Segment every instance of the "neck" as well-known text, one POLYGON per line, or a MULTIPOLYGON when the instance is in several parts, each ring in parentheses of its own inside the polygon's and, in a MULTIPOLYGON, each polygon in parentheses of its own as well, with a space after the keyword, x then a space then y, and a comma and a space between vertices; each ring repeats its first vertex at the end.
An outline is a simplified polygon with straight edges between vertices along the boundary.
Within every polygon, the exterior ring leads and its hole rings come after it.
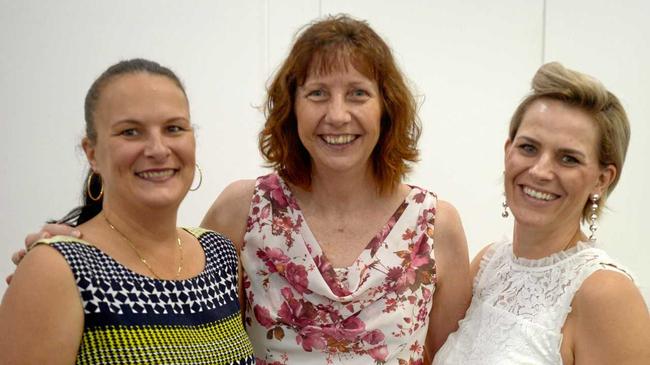
POLYGON ((171 209, 145 209, 141 207, 130 205, 128 207, 118 202, 108 200, 104 201, 102 213, 119 231, 131 240, 141 244, 170 241, 175 241, 178 234, 176 225, 177 213, 177 208, 171 209))
POLYGON ((307 203, 316 206, 322 211, 331 211, 346 212, 355 211, 351 207, 367 206, 368 203, 378 201, 381 197, 378 193, 378 187, 370 168, 368 168, 363 171, 356 171, 332 174, 316 171, 312 174, 311 190, 310 194, 300 194, 304 197, 308 195, 307 201, 307 203))
POLYGON ((563 227, 546 227, 542 229, 535 227, 529 227, 519 224, 515 221, 513 236, 513 251, 516 256, 531 259, 539 259, 567 249, 576 245, 578 241, 582 241, 586 240, 586 236, 581 232, 579 224, 573 225, 566 225, 563 227))

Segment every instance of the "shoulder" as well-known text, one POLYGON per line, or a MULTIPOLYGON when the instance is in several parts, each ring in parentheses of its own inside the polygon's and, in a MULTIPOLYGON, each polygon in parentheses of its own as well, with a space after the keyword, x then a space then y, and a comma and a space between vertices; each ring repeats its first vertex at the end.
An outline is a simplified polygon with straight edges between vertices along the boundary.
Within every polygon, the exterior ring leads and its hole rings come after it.
POLYGON ((440 244, 451 243, 459 244, 464 243, 465 237, 460 216, 456 208, 448 202, 443 200, 437 199, 435 218, 434 240, 436 241, 436 245, 440 244), (463 242, 459 242, 456 238, 462 238, 463 242))
POLYGON ((492 252, 496 244, 492 243, 482 248, 475 256, 472 260, 470 266, 470 274, 471 278, 475 278, 479 271, 482 263, 485 259, 489 259, 489 255, 487 255, 488 252, 492 252))
POLYGON ((83 327, 83 311, 78 289, 73 275, 62 255, 54 249, 45 245, 39 245, 30 250, 18 266, 12 281, 5 294, 0 309, 0 327, 12 336, 0 336, 0 351, 5 359, 16 359, 15 362, 44 363, 72 363, 76 355, 83 327), (32 351, 38 347, 41 351, 32 351))
POLYGON ((438 200, 437 202, 434 235, 433 234, 436 259, 438 266, 444 266, 449 269, 454 268, 461 268, 465 275, 467 275, 466 270, 469 262, 466 239, 461 220, 457 210, 453 205, 443 200, 438 200))
POLYGON ((622 272, 611 270, 598 270, 586 278, 575 295, 572 304, 572 312, 576 320, 576 352, 591 353, 595 348, 599 359, 605 359, 605 363, 636 363, 637 356, 644 356, 650 357, 650 317, 647 307, 639 290, 628 276, 622 272))
POLYGON ((216 199, 202 220, 201 227, 222 233, 233 241, 236 245, 241 242, 244 233, 252 196, 254 195, 256 180, 239 180, 228 185, 216 199))

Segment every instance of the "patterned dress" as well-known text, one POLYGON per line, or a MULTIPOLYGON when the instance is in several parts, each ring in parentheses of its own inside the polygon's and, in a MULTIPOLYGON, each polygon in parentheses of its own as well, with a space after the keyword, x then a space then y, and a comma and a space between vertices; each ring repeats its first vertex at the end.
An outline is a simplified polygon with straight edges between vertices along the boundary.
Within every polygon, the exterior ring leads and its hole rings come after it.
POLYGON ((247 300, 246 325, 255 349, 258 364, 278 365, 283 364, 421 364, 436 278, 433 244, 433 236, 436 201, 435 195, 415 186, 379 233, 369 242, 366 248, 349 268, 335 270, 323 254, 285 182, 275 174, 258 178, 250 209, 241 257, 245 272, 244 283, 247 300))
POLYGON ((511 243, 503 242, 492 245, 483 256, 479 270, 474 280, 473 297, 465 318, 459 323, 459 329, 451 335, 437 354, 433 365, 479 364, 517 365, 521 364, 562 365, 560 350, 562 339, 562 327, 570 311, 573 298, 586 278, 598 270, 614 270, 628 276, 604 251, 594 247, 592 243, 579 243, 576 247, 536 260, 514 257, 511 243))
POLYGON ((213 232, 200 229, 186 229, 197 238, 204 250, 206 260, 204 271, 189 280, 160 280, 137 274, 123 266, 89 243, 71 237, 57 236, 37 243, 52 246, 63 255, 71 268, 82 300, 84 312, 84 328, 76 364, 254 364, 252 346, 246 334, 241 320, 237 287, 237 256, 231 241, 213 232))

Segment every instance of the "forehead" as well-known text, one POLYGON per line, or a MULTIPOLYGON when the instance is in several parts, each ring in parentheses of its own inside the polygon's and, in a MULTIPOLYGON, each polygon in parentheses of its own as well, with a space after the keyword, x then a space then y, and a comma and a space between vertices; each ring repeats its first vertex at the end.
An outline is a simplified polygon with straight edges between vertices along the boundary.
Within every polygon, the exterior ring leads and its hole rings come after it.
POLYGON ((522 137, 532 138, 542 143, 550 144, 562 148, 579 148, 585 152, 597 152, 599 133, 597 125, 590 114, 578 107, 553 99, 542 98, 532 102, 524 114, 515 138, 522 137))
POLYGON ((340 73, 347 73, 354 71, 373 81, 377 80, 375 65, 366 57, 359 52, 347 47, 340 46, 334 49, 322 49, 314 53, 308 65, 304 79, 327 76, 340 73))
POLYGON ((138 114, 157 110, 161 113, 188 113, 187 101, 184 92, 170 79, 161 75, 150 74, 145 72, 140 72, 117 76, 111 79, 101 89, 96 109, 97 116, 119 114, 138 114))

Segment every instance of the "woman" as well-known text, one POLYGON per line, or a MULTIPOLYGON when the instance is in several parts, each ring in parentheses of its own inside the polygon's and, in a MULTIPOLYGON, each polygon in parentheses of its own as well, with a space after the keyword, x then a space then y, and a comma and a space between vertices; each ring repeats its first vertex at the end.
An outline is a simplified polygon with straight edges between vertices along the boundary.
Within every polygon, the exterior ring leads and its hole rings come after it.
POLYGON ((62 236, 36 242, 19 266, 0 306, 0 324, 3 334, 0 340, 1 363, 93 364, 228 363, 253 364, 252 347, 241 324, 237 290, 237 256, 230 242, 220 235, 201 229, 180 229, 176 227, 177 211, 193 180, 195 165, 195 143, 185 91, 174 73, 154 62, 135 58, 111 66, 90 87, 85 101, 86 135, 82 142, 90 167, 85 192, 85 206, 72 212, 65 220, 76 223, 85 240, 62 236))
POLYGON ((219 231, 232 239, 240 253, 244 274, 245 321, 259 362, 270 364, 366 364, 371 362, 392 364, 429 362, 433 353, 456 327, 469 302, 470 285, 466 243, 458 215, 453 207, 426 190, 402 183, 402 179, 417 156, 416 142, 419 135, 415 102, 386 44, 366 23, 342 15, 313 23, 300 34, 269 88, 267 103, 267 121, 260 135, 260 150, 275 172, 257 179, 234 182, 219 196, 204 219, 202 226, 219 231))
POLYGON ((614 188, 621 174, 630 135, 628 120, 621 103, 595 79, 550 62, 539 69, 532 82, 533 91, 519 106, 511 120, 509 136, 505 146, 505 191, 507 204, 515 220, 512 242, 495 243, 482 250, 473 261, 474 286, 472 303, 458 331, 451 335, 436 357, 434 364, 650 364, 650 318, 640 293, 626 271, 595 245, 596 222, 607 198, 614 188), (589 237, 579 229, 581 220, 589 224, 589 237))
MULTIPOLYGON (((239 181, 228 186, 211 207, 200 226, 223 233, 233 241, 241 257, 243 272, 240 296, 246 309, 245 321, 259 364, 307 364, 428 363, 464 314, 470 299, 469 263, 464 233, 455 208, 424 189, 402 183, 402 179, 418 156, 416 145, 420 130, 415 101, 387 45, 366 23, 343 15, 315 22, 302 31, 268 89, 266 125, 260 135, 260 149, 275 173, 253 180, 239 181)), ((44 230, 57 230, 50 225, 44 230)))

